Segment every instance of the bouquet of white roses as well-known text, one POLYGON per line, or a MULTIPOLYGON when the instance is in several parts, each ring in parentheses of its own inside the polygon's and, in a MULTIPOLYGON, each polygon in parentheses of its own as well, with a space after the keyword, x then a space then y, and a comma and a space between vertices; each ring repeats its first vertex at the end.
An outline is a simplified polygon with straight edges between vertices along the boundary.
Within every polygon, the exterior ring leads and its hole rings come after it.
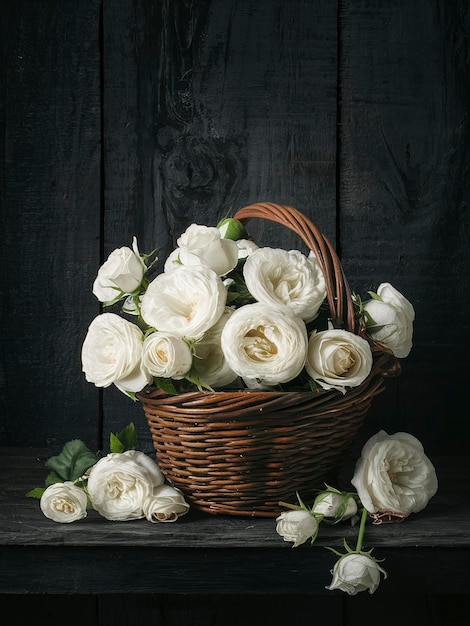
POLYGON ((82 347, 82 364, 86 379, 99 387, 115 386, 132 398, 150 384, 172 395, 192 390, 256 389, 261 390, 337 390, 342 393, 361 384, 369 376, 373 363, 372 346, 378 344, 396 358, 406 357, 411 350, 414 314, 412 304, 389 283, 382 283, 365 301, 356 294, 352 295, 359 332, 333 327, 328 315, 324 272, 313 252, 307 255, 299 251, 257 246, 241 221, 226 217, 216 226, 191 224, 177 241, 177 248, 164 260, 162 272, 151 277, 159 260, 156 253, 140 254, 135 236, 131 247, 115 249, 99 270, 93 285, 93 293, 104 306, 120 305, 120 314, 105 311, 91 322, 82 347))

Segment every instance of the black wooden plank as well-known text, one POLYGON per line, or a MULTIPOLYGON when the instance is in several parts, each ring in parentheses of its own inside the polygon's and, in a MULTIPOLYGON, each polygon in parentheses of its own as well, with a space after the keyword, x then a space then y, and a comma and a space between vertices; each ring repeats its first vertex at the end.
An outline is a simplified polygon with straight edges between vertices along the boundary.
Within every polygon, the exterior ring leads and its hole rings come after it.
POLYGON ((403 362, 403 373, 374 404, 362 439, 382 428, 390 432, 405 430, 419 437, 429 453, 457 453, 466 449, 470 436, 469 423, 462 410, 466 403, 466 390, 470 382, 465 347, 470 335, 467 311, 469 306, 468 203, 469 199, 468 170, 469 145, 468 106, 470 95, 467 42, 469 34, 468 2, 415 1, 398 0, 394 2, 340 2, 339 17, 340 46, 339 84, 340 94, 340 180, 339 197, 342 259, 352 287, 359 291, 374 289, 382 282, 390 282, 414 304, 416 315, 413 351, 403 362))
MULTIPOLYGON (((0 593, 38 593, 81 594, 121 593, 246 594, 326 594, 325 587, 331 582, 330 571, 336 559, 330 552, 316 548, 308 550, 280 550, 269 548, 223 548, 219 549, 191 548, 108 547, 102 545, 90 547, 26 547, 21 549, 9 546, 3 547, 0 568, 0 593), (55 572, 52 580, 49 572, 55 572)), ((385 548, 380 550, 380 557, 384 559, 389 576, 379 588, 376 594, 403 593, 411 589, 415 593, 435 593, 456 594, 469 592, 466 574, 470 548, 449 551, 438 548, 393 549, 385 548)))
POLYGON ((97 303, 82 294, 90 292, 99 259, 100 189, 100 99, 99 0, 80 2, 51 0, 37 3, 21 1, 1 3, 0 14, 2 49, 1 132, 2 160, 1 188, 2 226, 0 233, 0 271, 2 292, 1 353, 0 373, 1 401, 0 441, 5 445, 56 445, 78 435, 96 446, 97 435, 98 395, 83 381, 80 356, 81 344, 89 320, 98 310, 97 303))
MULTIPOLYGON (((41 486, 48 471, 43 465, 47 456, 41 450, 15 451, 0 449, 0 545, 40 547, 49 546, 105 547, 110 548, 117 546, 159 548, 205 548, 222 549, 226 547, 290 550, 292 545, 285 542, 275 533, 275 519, 258 519, 229 516, 212 516, 192 510, 175 524, 152 524, 143 519, 122 523, 107 521, 91 510, 86 519, 70 524, 54 523, 43 516, 37 500, 26 498, 25 494, 34 487, 41 486)), ((378 526, 368 525, 365 542, 370 547, 385 548, 418 547, 465 548, 468 544, 470 533, 468 494, 468 457, 448 457, 434 460, 440 489, 422 513, 411 515, 404 523, 378 526)), ((343 538, 353 545, 357 534, 357 527, 343 524, 331 526, 323 525, 315 543, 315 549, 331 545, 341 549, 343 538)), ((296 551, 311 549, 307 544, 296 551)), ((344 480, 344 488, 349 488, 344 480)))
MULTIPOLYGON (((288 203, 309 214, 332 238, 335 234, 336 110, 336 4, 324 0, 312 3, 295 3, 242 0, 236 4, 182 1, 162 2, 115 0, 104 2, 104 104, 105 126, 105 253, 121 245, 128 245, 136 234, 143 251, 159 247, 162 262, 175 245, 176 239, 191 222, 214 224, 225 214, 253 201, 266 200, 288 203)), ((137 424, 141 441, 150 440, 142 410, 113 388, 105 391, 105 435, 133 419, 137 424)), ((296 237, 269 225, 253 225, 263 244, 300 247, 296 237)))
POLYGON ((242 624, 249 626, 256 625, 261 619, 272 626, 284 626, 296 620, 302 620, 306 623, 312 623, 312 616, 316 616, 314 624, 327 622, 330 626, 343 626, 343 598, 333 595, 323 597, 303 595, 289 596, 225 594, 213 595, 203 594, 199 595, 139 594, 120 596, 114 594, 100 597, 100 615, 104 624, 113 624, 113 626, 123 626, 129 624, 127 616, 139 616, 141 623, 153 623, 168 626, 238 626, 242 624))
MULTIPOLYGON (((129 522, 110 522, 94 514, 75 524, 58 524, 46 519, 39 510, 38 502, 24 497, 25 492, 45 475, 44 450, 16 450, 0 449, 1 470, 0 491, 0 593, 13 594, 33 593, 64 594, 172 594, 207 595, 242 594, 246 596, 273 595, 332 595, 325 590, 336 558, 325 546, 334 547, 341 551, 344 537, 353 546, 358 529, 347 524, 322 527, 314 545, 305 544, 294 550, 276 534, 274 520, 202 515, 193 511, 173 524, 151 524, 144 520, 129 522)), ((376 592, 376 596, 395 594, 467 594, 467 565, 469 556, 468 457, 449 457, 435 460, 440 489, 422 513, 412 515, 400 524, 367 526, 363 549, 374 549, 374 556, 382 560, 388 575, 376 592)))

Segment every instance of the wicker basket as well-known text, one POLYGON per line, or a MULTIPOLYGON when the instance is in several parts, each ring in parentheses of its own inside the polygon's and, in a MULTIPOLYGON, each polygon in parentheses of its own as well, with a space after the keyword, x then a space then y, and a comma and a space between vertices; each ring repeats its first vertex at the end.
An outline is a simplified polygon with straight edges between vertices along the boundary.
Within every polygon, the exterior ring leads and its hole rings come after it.
MULTIPOLYGON (((383 377, 399 374, 399 363, 383 347, 373 345, 374 365, 368 378, 359 386, 342 393, 337 391, 301 392, 252 391, 194 392, 171 397, 156 388, 148 388, 139 394, 149 425, 159 466, 170 483, 181 489, 192 506, 207 513, 243 516, 274 517, 280 513, 279 500, 291 501, 297 492, 307 495, 335 478, 370 407, 373 398, 383 390, 383 377)), ((234 217, 243 221, 253 218, 262 218, 276 222, 294 231, 315 254, 325 277, 328 304, 333 326, 358 333, 351 294, 340 262, 331 244, 306 217, 291 207, 268 203, 256 203, 240 209, 234 217)))

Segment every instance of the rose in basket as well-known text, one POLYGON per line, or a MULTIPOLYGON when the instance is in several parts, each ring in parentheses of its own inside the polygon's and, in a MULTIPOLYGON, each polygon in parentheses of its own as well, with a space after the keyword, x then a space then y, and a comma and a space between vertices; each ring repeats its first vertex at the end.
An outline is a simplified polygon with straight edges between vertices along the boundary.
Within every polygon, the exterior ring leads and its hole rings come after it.
POLYGON ((261 390, 337 390, 342 393, 361 384, 368 377, 373 364, 372 346, 377 342, 397 358, 404 358, 411 350, 414 313, 411 303, 389 283, 384 283, 365 301, 353 294, 358 332, 333 327, 326 304, 325 276, 313 251, 307 256, 300 251, 258 246, 249 236, 242 221, 226 217, 216 227, 191 224, 178 240, 176 249, 164 260, 163 271, 152 277, 158 260, 156 253, 140 254, 135 236, 131 247, 115 249, 99 270, 92 291, 105 307, 121 304, 120 314, 104 311, 91 322, 82 346, 82 364, 86 379, 98 387, 114 386, 134 399, 149 384, 171 395, 194 390, 256 389, 261 390))

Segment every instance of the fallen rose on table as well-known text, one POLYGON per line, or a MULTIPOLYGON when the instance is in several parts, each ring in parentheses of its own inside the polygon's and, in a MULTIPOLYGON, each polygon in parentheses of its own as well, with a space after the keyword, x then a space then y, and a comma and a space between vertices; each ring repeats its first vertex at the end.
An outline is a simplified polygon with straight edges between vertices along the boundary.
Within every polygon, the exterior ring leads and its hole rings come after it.
POLYGON ((100 459, 87 448, 83 441, 77 439, 67 442, 59 455, 49 458, 45 465, 51 470, 45 481, 46 487, 33 489, 27 493, 27 497, 40 498, 40 509, 46 517, 56 522, 69 523, 85 518, 89 508, 93 509, 108 520, 117 521, 125 521, 144 518, 151 522, 174 522, 181 516, 187 513, 190 508, 181 491, 165 483, 163 474, 154 460, 136 449, 137 440, 134 426, 132 422, 119 433, 110 435, 110 453, 100 459))
POLYGON ((358 509, 362 509, 357 541, 354 550, 344 541, 345 554, 329 547, 331 551, 339 557, 331 572, 333 576, 332 582, 326 589, 332 590, 337 589, 353 595, 365 590, 372 594, 379 586, 381 573, 386 579, 387 573, 372 555, 372 550, 365 552, 362 548, 367 519, 372 519, 373 524, 401 522, 411 514, 422 510, 438 490, 438 482, 434 466, 424 452, 424 448, 418 439, 410 434, 401 431, 391 435, 381 430, 366 442, 357 461, 351 483, 358 493, 342 492, 326 484, 326 490, 318 494, 311 508, 307 507, 297 493, 298 506, 282 502, 278 503, 290 509, 280 514, 276 521, 276 531, 285 541, 293 542, 293 547, 298 547, 310 538, 312 544, 318 535, 321 522, 332 524, 347 520, 356 522, 358 509))

